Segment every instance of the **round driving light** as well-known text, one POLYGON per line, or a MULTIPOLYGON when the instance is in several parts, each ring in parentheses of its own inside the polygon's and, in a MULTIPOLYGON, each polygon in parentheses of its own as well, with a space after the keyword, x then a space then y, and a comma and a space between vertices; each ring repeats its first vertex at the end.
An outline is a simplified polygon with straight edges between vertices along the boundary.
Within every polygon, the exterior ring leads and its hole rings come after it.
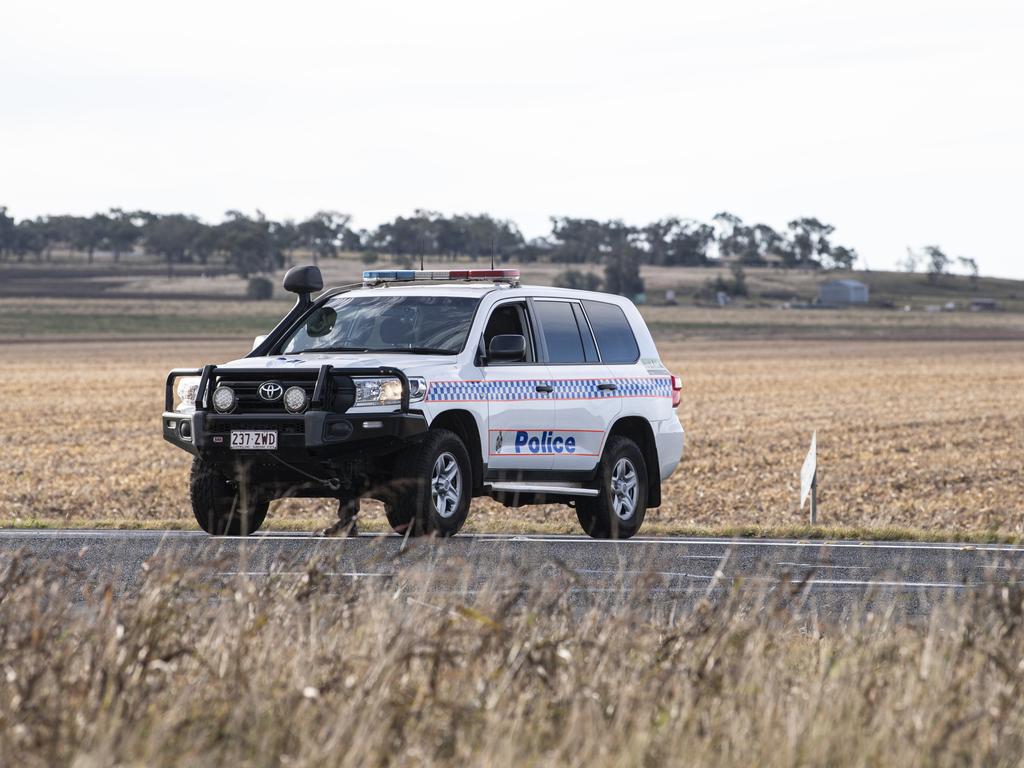
POLYGON ((235 407, 236 403, 236 399, 234 391, 230 387, 224 386, 218 386, 213 393, 213 406, 218 412, 225 413, 232 411, 235 407))
POLYGON ((307 402, 305 390, 302 387, 294 386, 287 389, 283 398, 286 410, 292 413, 299 413, 305 409, 307 402))

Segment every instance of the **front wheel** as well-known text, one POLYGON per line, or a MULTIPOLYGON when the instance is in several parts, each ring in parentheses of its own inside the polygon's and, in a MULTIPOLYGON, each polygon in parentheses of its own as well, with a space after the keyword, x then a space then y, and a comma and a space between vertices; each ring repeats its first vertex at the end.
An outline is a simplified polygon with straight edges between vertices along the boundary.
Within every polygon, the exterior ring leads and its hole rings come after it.
POLYGON ((397 472, 384 504, 388 520, 395 532, 414 536, 425 535, 452 536, 460 530, 468 514, 472 490, 471 467, 468 452, 459 437, 453 432, 443 429, 431 429, 419 443, 410 446, 400 453, 396 461, 397 472))
POLYGON ((262 526, 268 512, 269 502, 260 498, 258 490, 253 483, 247 481, 244 472, 240 470, 240 477, 229 479, 218 467, 201 458, 195 458, 192 465, 190 480, 190 496, 194 514, 201 529, 212 535, 245 536, 255 532, 262 526))
POLYGON ((608 441, 600 462, 597 475, 599 494, 595 497, 580 498, 576 504, 577 517, 585 532, 595 538, 627 539, 635 535, 641 526, 646 512, 648 474, 643 455, 636 443, 626 437, 612 436, 608 441))

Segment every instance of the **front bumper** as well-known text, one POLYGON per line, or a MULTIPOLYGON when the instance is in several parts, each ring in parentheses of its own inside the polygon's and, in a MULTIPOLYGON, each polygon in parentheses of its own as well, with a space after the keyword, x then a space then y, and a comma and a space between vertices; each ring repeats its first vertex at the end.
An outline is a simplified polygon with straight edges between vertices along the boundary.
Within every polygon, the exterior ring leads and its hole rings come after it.
POLYGON ((162 418, 164 439, 196 456, 221 453, 236 455, 267 453, 263 451, 231 450, 230 433, 233 429, 256 430, 276 430, 278 434, 278 453, 329 456, 364 451, 412 440, 427 430, 426 418, 420 413, 362 414, 358 416, 321 411, 312 411, 295 415, 275 415, 217 414, 209 412, 182 413, 175 411, 164 411, 162 418))
MULTIPOLYGON (((231 450, 231 430, 277 430, 279 447, 273 453, 297 459, 332 457, 361 453, 369 455, 387 452, 425 432, 428 425, 423 414, 409 409, 409 381, 402 371, 392 367, 344 369, 323 365, 316 371, 309 410, 299 414, 260 412, 221 414, 210 409, 206 395, 221 372, 216 366, 208 365, 201 369, 175 369, 168 375, 165 387, 165 408, 162 417, 162 434, 167 441, 195 455, 243 456, 269 453, 267 451, 231 450), (402 396, 398 410, 382 413, 365 412, 353 413, 346 403, 339 406, 335 395, 347 376, 392 376, 402 383, 402 396), (173 390, 177 377, 200 375, 195 412, 181 412, 174 409, 173 390)), ((225 368, 223 374, 255 380, 293 376, 297 371, 289 370, 225 368)))

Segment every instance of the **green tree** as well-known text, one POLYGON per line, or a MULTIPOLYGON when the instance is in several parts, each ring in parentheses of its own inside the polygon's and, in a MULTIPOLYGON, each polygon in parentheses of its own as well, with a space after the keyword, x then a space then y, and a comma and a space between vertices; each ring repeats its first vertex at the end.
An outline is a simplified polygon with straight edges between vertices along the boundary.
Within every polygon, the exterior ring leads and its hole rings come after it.
POLYGON ((612 229, 607 243, 608 251, 606 262, 604 282, 605 288, 608 292, 632 298, 644 292, 644 283, 640 275, 641 252, 632 236, 633 231, 617 222, 612 223, 618 225, 612 229))
POLYGON ((289 219, 276 224, 274 230, 275 245, 281 253, 286 265, 290 266, 294 264, 293 251, 303 244, 303 239, 299 231, 298 226, 294 221, 289 219))
POLYGON ((16 255, 19 262, 23 261, 26 254, 34 254, 40 260, 43 252, 47 248, 49 233, 49 221, 45 218, 41 217, 34 219, 26 219, 18 222, 14 229, 12 251, 16 255))
POLYGON ((741 218, 728 212, 722 212, 712 217, 718 232, 717 241, 718 253, 720 258, 732 260, 749 265, 762 265, 768 262, 769 257, 782 257, 784 265, 792 261, 792 247, 785 237, 769 225, 761 223, 750 226, 744 224, 741 218))
POLYGON ((105 245, 111 252, 114 263, 119 263, 121 255, 133 249, 140 237, 142 227, 147 219, 139 214, 126 212, 119 208, 111 208, 108 214, 105 236, 105 245))
POLYGON ((555 244, 550 256, 553 261, 565 263, 595 263, 605 261, 614 248, 614 241, 621 238, 630 231, 621 221, 600 222, 596 220, 565 217, 552 217, 552 238, 555 244))
POLYGON ((297 225, 297 233, 300 240, 313 254, 314 265, 320 258, 335 257, 343 240, 344 234, 351 219, 350 215, 337 212, 338 211, 319 211, 307 220, 297 225))
POLYGON ((173 277, 175 264, 181 264, 191 258, 196 243, 204 232, 205 225, 195 217, 182 214, 172 214, 161 216, 155 216, 146 223, 143 234, 146 249, 151 253, 161 256, 167 264, 168 277, 173 277))
POLYGON ((86 252, 88 263, 92 264, 94 260, 94 254, 96 250, 104 245, 108 239, 111 221, 107 214, 97 213, 90 217, 75 217, 72 221, 69 231, 69 244, 76 250, 86 252))
POLYGON ((601 278, 597 275, 593 273, 570 268, 557 274, 553 282, 554 286, 569 289, 595 291, 600 290, 602 282, 601 278))
POLYGON ((836 269, 851 270, 858 257, 856 251, 842 246, 834 246, 831 250, 828 257, 830 266, 836 269))
POLYGON ((257 273, 273 271, 283 265, 283 256, 275 237, 275 229, 277 225, 258 211, 255 217, 249 217, 238 211, 232 210, 227 212, 227 220, 216 227, 218 248, 226 253, 230 264, 241 277, 247 278, 257 273))
POLYGON ((747 264, 759 264, 763 262, 757 243, 755 229, 744 224, 740 217, 727 212, 722 212, 715 215, 713 219, 719 228, 717 243, 719 257, 723 259, 735 260, 747 264))
POLYGON ((440 253, 438 241, 441 233, 440 213, 417 209, 412 217, 397 217, 394 221, 381 224, 368 239, 367 246, 372 250, 390 253, 395 260, 406 261, 403 257, 413 256, 417 257, 434 256, 440 253))
POLYGON ((450 217, 440 217, 437 221, 437 246, 438 252, 453 259, 458 255, 466 255, 475 261, 482 256, 486 258, 492 256, 505 262, 523 247, 523 238, 514 222, 494 218, 487 214, 464 214, 450 217))
POLYGON ((937 283, 941 277, 947 270, 951 262, 950 258, 936 245, 930 245, 923 248, 925 260, 927 267, 929 282, 937 283))
POLYGON ((640 248, 645 252, 648 262, 655 265, 674 266, 685 265, 694 266, 705 265, 708 261, 708 249, 714 238, 714 229, 709 225, 673 217, 652 222, 639 231, 640 248))
POLYGON ((834 226, 823 223, 812 217, 805 217, 791 221, 787 226, 790 232, 790 240, 791 246, 788 252, 790 260, 789 266, 812 267, 819 266, 823 257, 828 256, 831 251, 831 245, 829 238, 834 231, 834 226))
POLYGON ((13 251, 15 240, 15 228, 16 226, 14 218, 8 215, 6 206, 0 206, 0 259, 4 258, 7 254, 13 251))

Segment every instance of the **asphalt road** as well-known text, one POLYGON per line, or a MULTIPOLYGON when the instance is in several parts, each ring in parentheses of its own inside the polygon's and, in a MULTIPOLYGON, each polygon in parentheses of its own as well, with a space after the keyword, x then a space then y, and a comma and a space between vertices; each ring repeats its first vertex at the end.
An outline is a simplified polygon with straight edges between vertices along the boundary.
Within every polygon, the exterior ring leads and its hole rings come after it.
POLYGON ((54 530, 1 530, 0 563, 19 551, 23 556, 72 565, 61 578, 69 582, 111 580, 123 593, 139 584, 147 560, 170 556, 190 567, 206 568, 211 578, 234 578, 241 574, 256 579, 302 577, 314 559, 323 578, 336 584, 400 582, 404 589, 469 593, 500 578, 521 588, 560 585, 585 601, 641 593, 665 603, 720 596, 736 588, 766 592, 782 590, 796 602, 830 614, 895 606, 910 614, 925 613, 942 600, 955 600, 994 581, 1017 581, 1024 570, 1024 548, 996 545, 679 538, 640 537, 620 542, 597 541, 581 536, 506 535, 465 535, 446 540, 406 540, 394 535, 363 535, 357 538, 324 538, 306 534, 267 534, 244 538, 212 538, 198 532, 54 530))

